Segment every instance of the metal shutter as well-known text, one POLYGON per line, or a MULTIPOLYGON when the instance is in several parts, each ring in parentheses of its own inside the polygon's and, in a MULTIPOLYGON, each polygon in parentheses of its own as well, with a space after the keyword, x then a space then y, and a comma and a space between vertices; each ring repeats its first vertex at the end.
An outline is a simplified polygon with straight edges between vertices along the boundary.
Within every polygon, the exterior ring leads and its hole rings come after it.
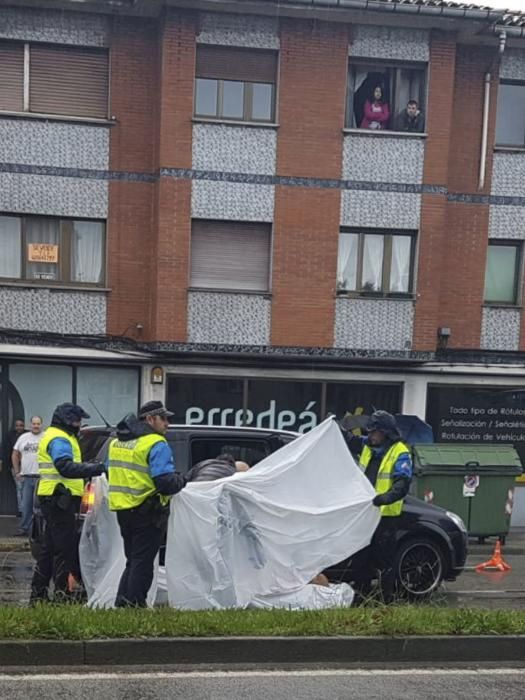
POLYGON ((30 111, 47 114, 58 114, 99 118, 108 118, 108 53, 103 50, 42 45, 32 45, 30 51, 30 111))
POLYGON ((208 46, 197 46, 196 77, 200 78, 219 79, 250 82, 275 83, 277 68, 277 53, 273 51, 245 49, 239 48, 208 46))
POLYGON ((269 288, 270 250, 271 228, 270 224, 194 220, 192 224, 191 253, 191 274, 190 285, 194 287, 216 289, 226 289, 267 292, 269 288))
POLYGON ((20 43, 0 42, 0 110, 23 111, 24 60, 24 45, 20 43))

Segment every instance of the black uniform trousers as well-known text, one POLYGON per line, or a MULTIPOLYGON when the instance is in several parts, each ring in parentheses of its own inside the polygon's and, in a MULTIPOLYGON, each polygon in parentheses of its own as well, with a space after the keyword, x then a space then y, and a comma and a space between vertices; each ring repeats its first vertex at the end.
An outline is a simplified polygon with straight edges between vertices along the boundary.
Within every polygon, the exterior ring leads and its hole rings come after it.
POLYGON ((123 541, 126 560, 126 565, 120 581, 115 603, 116 607, 145 607, 147 594, 151 586, 153 578, 155 558, 159 550, 164 529, 153 512, 139 508, 117 511, 117 517, 123 541))
POLYGON ((55 600, 59 601, 67 597, 68 575, 72 574, 78 581, 81 577, 80 573, 79 554, 78 550, 79 538, 76 515, 80 507, 80 497, 71 497, 67 500, 66 507, 59 507, 57 500, 54 496, 39 497, 39 502, 45 522, 45 526, 41 546, 34 569, 31 587, 30 602, 47 601, 49 584, 53 578, 55 600))
POLYGON ((370 545, 356 554, 352 561, 353 581, 356 590, 364 599, 372 592, 372 579, 378 577, 380 590, 382 598, 385 603, 392 602, 395 596, 396 578, 395 564, 397 517, 383 516, 375 532, 370 545))

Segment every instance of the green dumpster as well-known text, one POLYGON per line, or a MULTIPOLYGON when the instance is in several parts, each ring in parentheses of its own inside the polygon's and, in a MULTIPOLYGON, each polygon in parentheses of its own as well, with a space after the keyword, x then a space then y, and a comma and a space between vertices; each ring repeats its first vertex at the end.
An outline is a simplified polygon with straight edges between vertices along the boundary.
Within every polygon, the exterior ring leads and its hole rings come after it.
POLYGON ((504 538, 509 529, 512 509, 515 480, 523 471, 519 455, 512 445, 439 443, 414 445, 415 493, 419 498, 452 511, 462 518, 470 535, 482 539, 487 536, 496 535, 504 538))

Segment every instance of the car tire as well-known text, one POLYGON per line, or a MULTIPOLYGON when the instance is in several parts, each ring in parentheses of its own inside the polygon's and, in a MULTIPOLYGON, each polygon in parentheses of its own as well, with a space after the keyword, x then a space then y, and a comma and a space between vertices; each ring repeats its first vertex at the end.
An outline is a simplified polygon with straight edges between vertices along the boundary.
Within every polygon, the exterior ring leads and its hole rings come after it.
POLYGON ((412 537, 401 542, 396 553, 396 581, 398 596, 413 601, 425 600, 437 591, 444 577, 446 566, 446 558, 440 545, 431 538, 423 537, 412 537))

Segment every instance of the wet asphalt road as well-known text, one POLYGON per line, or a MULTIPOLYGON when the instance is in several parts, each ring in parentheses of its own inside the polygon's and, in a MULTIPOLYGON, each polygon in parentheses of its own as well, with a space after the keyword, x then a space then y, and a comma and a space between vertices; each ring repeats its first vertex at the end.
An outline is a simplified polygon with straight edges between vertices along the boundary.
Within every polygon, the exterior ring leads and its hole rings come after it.
MULTIPOLYGON (((504 557, 513 570, 505 575, 498 572, 478 574, 473 570, 476 565, 490 558, 494 544, 494 540, 489 540, 483 545, 471 544, 466 571, 454 582, 445 582, 432 600, 433 604, 456 607, 511 608, 516 609, 525 608, 525 534, 510 535, 504 550, 504 557)), ((22 605, 27 603, 33 562, 29 551, 21 552, 12 552, 0 551, 0 605, 10 604, 22 605)))
POLYGON ((525 669, 405 669, 393 671, 368 669, 340 670, 263 671, 215 672, 198 671, 183 673, 177 672, 85 673, 38 673, 10 675, 0 673, 0 697, 12 700, 39 700, 43 697, 65 698, 69 700, 84 699, 89 692, 90 700, 150 700, 160 700, 190 698, 194 700, 266 700, 269 696, 274 700, 288 700, 293 697, 308 700, 386 699, 393 700, 441 700, 446 697, 461 700, 480 700, 494 696, 506 700, 522 700, 525 669))

